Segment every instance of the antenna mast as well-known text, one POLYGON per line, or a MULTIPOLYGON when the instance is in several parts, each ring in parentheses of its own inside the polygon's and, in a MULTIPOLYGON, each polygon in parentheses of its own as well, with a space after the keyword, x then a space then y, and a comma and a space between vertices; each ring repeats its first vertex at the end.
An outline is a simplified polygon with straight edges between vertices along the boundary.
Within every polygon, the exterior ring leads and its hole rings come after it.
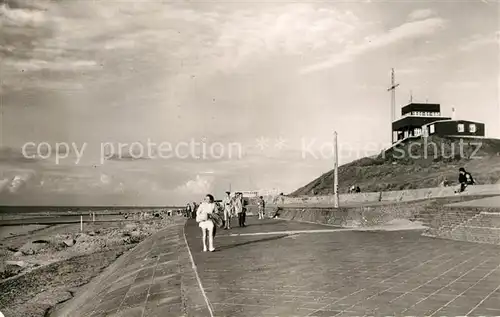
POLYGON ((394 68, 392 68, 391 73, 391 84, 390 88, 387 89, 387 91, 391 92, 391 142, 394 142, 394 140, 392 128, 392 123, 395 119, 395 89, 400 85, 395 83, 395 75, 394 68))

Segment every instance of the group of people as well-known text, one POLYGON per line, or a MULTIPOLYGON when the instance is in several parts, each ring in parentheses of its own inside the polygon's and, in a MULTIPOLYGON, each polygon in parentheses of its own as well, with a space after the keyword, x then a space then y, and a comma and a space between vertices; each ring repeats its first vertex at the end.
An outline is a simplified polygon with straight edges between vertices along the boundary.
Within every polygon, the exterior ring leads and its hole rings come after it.
POLYGON ((348 189, 348 193, 360 193, 361 191, 360 187, 356 185, 353 185, 348 189))
MULTIPOLYGON (((239 227, 246 227, 246 202, 243 198, 243 194, 239 191, 232 196, 230 192, 226 192, 226 195, 221 204, 217 203, 211 194, 206 195, 203 202, 198 206, 193 202, 194 207, 191 207, 189 203, 186 209, 187 213, 193 215, 202 231, 203 252, 209 251, 212 252, 215 250, 214 245, 214 241, 217 225, 220 225, 222 220, 222 227, 226 230, 231 229, 231 219, 237 216, 239 227)), ((262 196, 260 196, 258 202, 258 219, 264 219, 264 215, 265 203, 262 196)))
POLYGON ((231 218, 238 216, 238 221, 239 227, 245 227, 246 217, 246 211, 245 202, 243 198, 243 194, 239 192, 235 193, 232 197, 230 192, 226 192, 226 195, 222 202, 223 213, 224 219, 224 229, 227 230, 231 229, 231 218))

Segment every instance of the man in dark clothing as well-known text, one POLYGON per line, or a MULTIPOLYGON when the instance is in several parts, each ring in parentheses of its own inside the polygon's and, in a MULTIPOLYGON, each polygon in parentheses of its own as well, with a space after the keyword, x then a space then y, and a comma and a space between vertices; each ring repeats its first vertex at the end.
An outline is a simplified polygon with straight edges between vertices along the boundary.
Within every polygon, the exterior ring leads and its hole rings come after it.
POLYGON ((198 205, 194 202, 193 201, 192 214, 192 218, 195 219, 196 219, 198 205))
POLYGON ((473 185, 476 183, 475 182, 471 174, 468 172, 467 172, 463 167, 459 169, 459 178, 460 188, 459 192, 463 192, 466 188, 469 185, 473 185))

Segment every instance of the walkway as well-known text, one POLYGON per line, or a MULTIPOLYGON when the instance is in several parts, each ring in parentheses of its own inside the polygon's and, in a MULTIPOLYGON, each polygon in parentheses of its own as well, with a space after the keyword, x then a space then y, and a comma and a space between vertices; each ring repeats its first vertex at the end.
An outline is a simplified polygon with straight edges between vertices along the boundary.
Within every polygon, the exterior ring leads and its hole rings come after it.
POLYGON ((194 258, 203 287, 217 317, 308 316, 449 316, 465 315, 500 316, 500 247, 483 244, 477 244, 421 237, 419 231, 369 232, 338 230, 315 232, 309 230, 336 229, 331 227, 275 220, 258 220, 254 217, 248 217, 249 227, 217 232, 216 240, 216 252, 201 252, 201 232, 194 221, 189 220, 186 230, 187 240, 194 258), (295 234, 282 231, 310 231, 295 234))
POLYGON ((463 202, 458 203, 450 204, 447 206, 458 207, 463 207, 484 208, 500 208, 500 196, 495 196, 491 197, 463 202))

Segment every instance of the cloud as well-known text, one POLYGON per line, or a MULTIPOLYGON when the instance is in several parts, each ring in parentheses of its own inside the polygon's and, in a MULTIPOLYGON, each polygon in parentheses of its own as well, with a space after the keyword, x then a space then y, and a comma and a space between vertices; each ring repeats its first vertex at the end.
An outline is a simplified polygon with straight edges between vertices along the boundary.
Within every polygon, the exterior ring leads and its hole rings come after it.
POLYGON ((23 26, 36 27, 41 25, 46 21, 43 12, 36 10, 25 8, 12 8, 5 3, 0 5, 0 26, 23 26))
POLYGON ((28 60, 23 60, 13 61, 11 64, 17 69, 23 71, 38 71, 43 70, 60 71, 69 70, 74 71, 78 71, 89 70, 94 68, 98 65, 95 61, 87 60, 82 60, 60 59, 52 61, 49 61, 37 59, 32 59, 28 60))
POLYGON ((15 148, 3 146, 4 147, 0 147, 0 163, 21 163, 34 162, 38 160, 29 158, 33 153, 28 150, 26 154, 29 156, 27 157, 24 156, 21 149, 19 148, 15 148))
POLYGON ((382 35, 376 36, 361 44, 349 47, 341 53, 335 55, 323 62, 318 63, 301 69, 300 73, 305 74, 330 68, 352 61, 355 57, 380 48, 388 46, 401 41, 430 35, 444 27, 445 21, 440 18, 432 18, 424 20, 409 22, 399 26, 382 35))
POLYGON ((213 189, 214 183, 214 178, 203 177, 198 174, 195 179, 187 181, 184 185, 177 187, 177 191, 183 194, 187 194, 202 195, 210 193, 213 189))
MULTIPOLYGON (((199 75, 233 71, 253 62, 258 62, 281 56, 298 56, 317 50, 339 46, 368 24, 363 19, 359 19, 354 13, 333 8, 321 8, 312 3, 262 6, 232 10, 228 8, 200 8, 157 2, 144 2, 140 6, 121 2, 98 2, 76 1, 64 6, 56 2, 46 2, 43 10, 31 7, 26 3, 17 1, 16 7, 2 6, 9 18, 0 16, 0 21, 17 21, 14 27, 2 30, 5 40, 0 40, 0 57, 7 56, 1 60, 2 71, 7 79, 2 82, 2 91, 22 89, 21 87, 85 91, 92 85, 109 83, 115 86, 126 79, 137 80, 138 72, 154 72, 160 79, 163 90, 167 77, 171 87, 187 84, 177 77, 195 70, 199 75), (26 76, 25 71, 34 72, 33 76, 26 76), (133 64, 138 69, 130 71, 133 64)), ((152 81, 157 77, 149 75, 152 81)))
POLYGON ((443 87, 447 89, 472 89, 484 86, 484 83, 477 81, 470 81, 464 80, 466 81, 453 81, 447 82, 443 84, 443 87))
POLYGON ((410 21, 420 20, 428 18, 436 15, 435 11, 431 9, 417 9, 419 10, 415 10, 409 14, 408 19, 410 21))
POLYGON ((7 188, 9 184, 10 184, 9 179, 5 178, 6 179, 1 179, 0 182, 0 193, 4 191, 3 190, 7 188))
POLYGON ((25 186, 28 182, 34 175, 33 173, 24 173, 15 176, 10 183, 8 187, 9 192, 12 193, 16 193, 25 186))
POLYGON ((353 32, 359 30, 363 22, 351 12, 325 8, 317 8, 310 4, 290 4, 285 6, 281 6, 255 12, 243 11, 237 11, 228 16, 219 18, 220 30, 218 38, 213 45, 214 51, 222 53, 221 58, 236 67, 247 59, 275 54, 298 55, 310 51, 345 42, 353 32))
POLYGON ((500 43, 500 31, 499 31, 485 35, 483 34, 477 34, 465 40, 463 45, 460 46, 460 50, 465 52, 469 52, 479 48, 481 48, 485 46, 495 44, 498 46, 500 43))
POLYGON ((444 54, 441 52, 439 53, 437 53, 429 55, 422 55, 412 58, 411 61, 412 64, 417 63, 430 63, 443 60, 446 58, 446 54, 444 54))

